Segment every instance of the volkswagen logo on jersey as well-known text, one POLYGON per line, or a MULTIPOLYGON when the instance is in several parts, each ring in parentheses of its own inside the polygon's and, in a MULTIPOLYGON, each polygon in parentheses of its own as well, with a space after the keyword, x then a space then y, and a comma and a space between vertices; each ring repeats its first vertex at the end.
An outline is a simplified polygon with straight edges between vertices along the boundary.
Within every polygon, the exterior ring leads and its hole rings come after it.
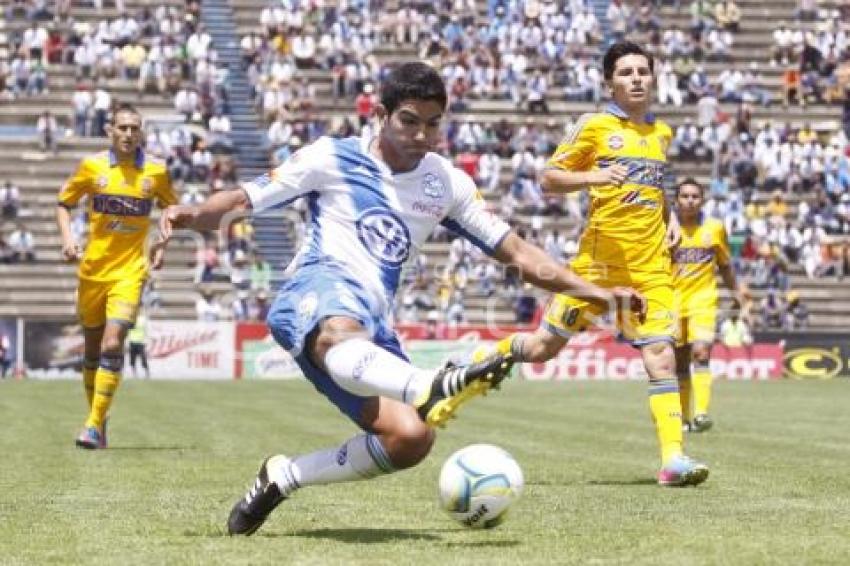
POLYGON ((410 234, 407 228, 397 216, 385 209, 377 208, 371 208, 362 213, 356 223, 357 234, 361 242, 371 255, 383 263, 393 266, 398 266, 408 259, 410 247, 410 234))
POLYGON ((431 173, 428 173, 424 175, 422 186, 423 193, 427 196, 434 199, 440 199, 445 195, 446 189, 441 180, 435 175, 431 173))

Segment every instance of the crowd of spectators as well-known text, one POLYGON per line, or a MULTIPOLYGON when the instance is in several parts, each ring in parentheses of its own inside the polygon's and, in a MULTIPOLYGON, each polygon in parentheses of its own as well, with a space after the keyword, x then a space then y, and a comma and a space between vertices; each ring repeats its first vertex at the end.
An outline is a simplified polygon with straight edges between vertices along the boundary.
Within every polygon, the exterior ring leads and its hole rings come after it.
MULTIPOLYGON (((600 20, 585 0, 487 0, 485 16, 473 0, 432 3, 405 0, 397 7, 367 0, 336 3, 270 2, 259 15, 257 29, 241 38, 242 64, 248 76, 256 109, 265 122, 270 157, 275 165, 318 136, 370 133, 377 98, 375 88, 388 69, 379 63, 377 49, 410 49, 439 68, 449 88, 451 112, 443 150, 473 177, 498 214, 513 219, 526 236, 565 260, 572 255, 587 205, 584 197, 545 198, 537 180, 545 161, 570 124, 545 117, 559 101, 603 102, 605 95, 598 61, 603 42, 600 20), (468 113, 492 103, 509 104, 521 117, 492 121, 468 113), (325 96, 352 117, 327 121, 316 118, 316 99, 325 96)), ((726 222, 738 270, 754 289, 772 290, 784 300, 790 292, 788 273, 801 267, 810 277, 843 276, 850 263, 850 166, 846 152, 847 132, 825 137, 818 124, 794 128, 780 121, 753 122, 758 106, 844 102, 846 129, 850 133, 850 97, 844 96, 850 69, 847 61, 846 10, 824 13, 816 0, 801 0, 794 19, 770 32, 774 43, 768 63, 740 59, 736 38, 750 23, 734 0, 674 2, 612 0, 604 17, 613 37, 638 38, 656 54, 659 105, 693 105, 693 114, 677 127, 670 151, 673 160, 709 163, 712 171, 706 212, 726 222), (688 14, 688 25, 678 26, 663 22, 668 3, 688 14)), ((73 22, 72 9, 57 9, 53 24, 34 23, 62 39, 49 49, 21 41, 20 57, 73 61, 80 70, 80 83, 73 97, 74 129, 77 135, 100 135, 114 95, 109 87, 114 76, 135 81, 139 95, 165 94, 186 122, 178 128, 149 131, 146 150, 168 159, 174 178, 186 182, 182 202, 197 202, 210 192, 229 189, 236 179, 229 137, 227 70, 217 65, 215 47, 197 17, 200 5, 189 2, 184 12, 161 6, 90 26, 73 22)), ((409 277, 399 314, 404 317, 438 316, 447 321, 462 323, 468 296, 496 297, 519 307, 517 320, 526 320, 532 303, 514 274, 491 269, 474 254, 453 250, 448 265, 429 269, 427 256, 409 277)), ((255 260, 253 244, 225 250, 216 242, 209 246, 222 260, 198 253, 198 284, 215 281, 218 272, 240 273, 255 260)), ((238 275, 223 312, 249 313, 244 301, 257 295, 238 275)), ((448 234, 437 235, 453 248, 457 245, 448 234)), ((32 9, 17 9, 16 18, 33 14, 32 9)))

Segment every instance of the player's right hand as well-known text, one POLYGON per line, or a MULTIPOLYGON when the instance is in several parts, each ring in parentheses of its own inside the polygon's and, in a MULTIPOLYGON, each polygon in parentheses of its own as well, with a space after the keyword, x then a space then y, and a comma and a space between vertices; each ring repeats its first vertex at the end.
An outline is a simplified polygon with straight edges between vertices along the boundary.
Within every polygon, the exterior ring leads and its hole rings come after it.
POLYGON ((67 262, 75 262, 81 257, 82 251, 80 245, 74 240, 63 243, 61 252, 64 260, 67 262))
POLYGON ((618 164, 613 164, 608 167, 594 171, 593 174, 594 178, 591 184, 598 185, 609 185, 620 186, 627 180, 628 174, 628 169, 626 166, 618 164))
POLYGON ((173 234, 174 229, 178 229, 186 227, 194 217, 194 208, 189 206, 177 205, 173 205, 164 209, 161 214, 159 225, 161 241, 168 242, 173 234))
POLYGON ((178 205, 173 205, 164 209, 161 214, 159 224, 159 238, 152 245, 150 251, 150 264, 152 269, 157 270, 161 268, 164 260, 165 249, 172 236, 175 229, 179 229, 187 226, 194 216, 194 209, 190 207, 178 205))

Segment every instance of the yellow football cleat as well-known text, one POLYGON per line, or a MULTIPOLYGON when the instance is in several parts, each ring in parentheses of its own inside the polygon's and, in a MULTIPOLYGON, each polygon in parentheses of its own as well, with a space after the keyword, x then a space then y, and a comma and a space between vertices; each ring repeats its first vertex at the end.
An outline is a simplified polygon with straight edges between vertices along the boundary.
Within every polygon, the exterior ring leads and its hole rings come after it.
POLYGON ((450 363, 438 370, 434 377, 431 389, 427 398, 417 405, 417 409, 422 419, 432 427, 443 427, 448 420, 454 417, 458 408, 474 396, 486 394, 491 388, 498 387, 502 380, 509 375, 513 364, 512 356, 494 353, 468 366, 456 366, 450 363))

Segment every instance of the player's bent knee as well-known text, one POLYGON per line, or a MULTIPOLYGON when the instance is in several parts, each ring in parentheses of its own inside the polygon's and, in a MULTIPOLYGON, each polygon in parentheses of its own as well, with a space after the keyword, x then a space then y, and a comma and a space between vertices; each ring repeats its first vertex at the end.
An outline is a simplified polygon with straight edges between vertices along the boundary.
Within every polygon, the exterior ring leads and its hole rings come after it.
POLYGON ((353 319, 345 317, 332 317, 323 321, 317 329, 311 344, 310 353, 311 357, 317 361, 323 361, 328 351, 335 346, 347 340, 357 337, 368 338, 367 333, 361 323, 353 319))
POLYGON ((382 440, 392 463, 398 469, 409 468, 421 462, 429 453, 434 443, 435 437, 434 430, 417 418, 399 420, 393 428, 382 435, 382 440))
POLYGON ((658 342, 643 346, 642 352, 646 368, 651 378, 668 375, 673 372, 676 366, 674 350, 671 344, 664 342, 658 342))

